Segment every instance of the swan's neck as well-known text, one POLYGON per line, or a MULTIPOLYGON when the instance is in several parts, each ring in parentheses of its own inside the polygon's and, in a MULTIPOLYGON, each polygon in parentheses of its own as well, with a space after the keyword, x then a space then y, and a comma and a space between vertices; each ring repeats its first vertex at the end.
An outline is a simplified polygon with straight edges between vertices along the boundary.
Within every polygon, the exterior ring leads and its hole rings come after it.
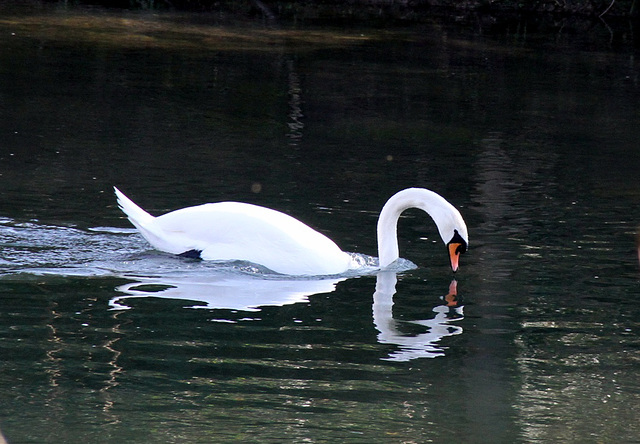
POLYGON ((427 189, 411 188, 399 192, 390 198, 384 206, 380 214, 377 227, 378 249, 378 254, 381 268, 386 267, 399 258, 397 231, 398 220, 402 212, 410 208, 418 208, 428 213, 437 225, 441 237, 445 244, 450 241, 454 234, 454 230, 458 230, 466 241, 467 237, 466 226, 458 210, 438 194, 427 189))

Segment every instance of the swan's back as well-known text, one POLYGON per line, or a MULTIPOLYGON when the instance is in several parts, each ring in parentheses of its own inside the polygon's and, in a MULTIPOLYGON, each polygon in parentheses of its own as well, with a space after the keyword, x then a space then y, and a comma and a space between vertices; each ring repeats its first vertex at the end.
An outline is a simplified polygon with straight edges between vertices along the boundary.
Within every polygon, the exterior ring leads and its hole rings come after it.
POLYGON ((185 251, 197 249, 204 260, 244 260, 263 265, 274 271, 290 274, 336 274, 346 270, 350 261, 349 255, 343 253, 333 241, 292 217, 280 212, 251 204, 232 202, 222 202, 197 206, 174 211, 156 218, 157 227, 167 236, 174 239, 185 251))
POLYGON ((120 206, 147 241, 159 250, 175 254, 197 251, 202 259, 227 261, 240 260, 259 264, 279 273, 297 275, 321 275, 340 274, 351 267, 351 257, 325 236, 292 217, 280 212, 251 204, 232 202, 211 203, 177 210, 158 217, 151 216, 128 199, 123 194, 118 193, 120 206))

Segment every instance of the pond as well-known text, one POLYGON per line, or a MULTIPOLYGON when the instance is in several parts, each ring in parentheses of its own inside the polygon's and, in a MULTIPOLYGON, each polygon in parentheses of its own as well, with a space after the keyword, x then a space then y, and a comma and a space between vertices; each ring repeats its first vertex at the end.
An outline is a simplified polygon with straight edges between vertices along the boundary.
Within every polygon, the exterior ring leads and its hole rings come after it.
POLYGON ((636 238, 640 224, 640 67, 633 49, 608 47, 605 29, 595 45, 566 34, 489 33, 436 23, 388 28, 357 26, 330 27, 277 22, 220 14, 150 13, 52 7, 3 8, 0 17, 0 330, 0 427, 8 442, 506 442, 633 442, 640 434, 640 350, 640 272, 636 238), (345 251, 376 257, 376 220, 384 201, 403 187, 425 187, 442 194, 461 211, 469 229, 469 248, 454 276, 434 223, 420 210, 405 211, 398 228, 401 256, 416 264, 393 271, 299 278, 276 275, 249 263, 196 261, 153 251, 117 207, 113 185, 154 215, 206 202, 241 201, 273 208, 291 215, 329 236, 345 251))

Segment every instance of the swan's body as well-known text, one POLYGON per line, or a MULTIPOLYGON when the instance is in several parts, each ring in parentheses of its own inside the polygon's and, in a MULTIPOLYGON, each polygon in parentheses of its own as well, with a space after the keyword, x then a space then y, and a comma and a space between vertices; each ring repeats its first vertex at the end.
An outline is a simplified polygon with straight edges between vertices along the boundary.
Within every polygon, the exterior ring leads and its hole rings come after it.
MULTIPOLYGON (((332 240, 292 217, 280 212, 251 204, 232 202, 211 203, 177 210, 157 217, 151 215, 142 209, 115 188, 119 206, 147 241, 157 249, 170 253, 199 257, 206 260, 240 260, 262 265, 275 272, 292 275, 333 275, 342 273, 360 266, 349 253, 343 252, 332 240)), ((427 189, 411 188, 399 192, 386 203, 380 215, 378 226, 378 246, 381 269, 387 267, 399 258, 396 230, 398 218, 405 209, 415 207, 422 209, 430 214, 436 223, 443 241, 448 245, 453 270, 457 271, 459 254, 465 251, 468 243, 466 226, 459 212, 441 196, 427 189)))

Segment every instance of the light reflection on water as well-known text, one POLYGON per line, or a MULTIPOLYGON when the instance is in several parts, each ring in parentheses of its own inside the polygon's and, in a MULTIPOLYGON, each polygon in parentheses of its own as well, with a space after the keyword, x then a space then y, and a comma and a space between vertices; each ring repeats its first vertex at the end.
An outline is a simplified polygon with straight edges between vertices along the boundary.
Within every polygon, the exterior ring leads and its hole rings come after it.
POLYGON ((193 301, 192 307, 215 309, 249 311, 258 311, 265 306, 280 306, 290 304, 308 302, 308 297, 315 294, 333 292, 337 283, 347 278, 327 279, 311 279, 298 280, 285 278, 279 279, 245 276, 217 273, 212 270, 208 275, 199 277, 189 276, 142 278, 135 282, 119 286, 116 290, 127 295, 114 297, 109 304, 113 309, 127 309, 126 302, 128 298, 155 297, 193 301))

